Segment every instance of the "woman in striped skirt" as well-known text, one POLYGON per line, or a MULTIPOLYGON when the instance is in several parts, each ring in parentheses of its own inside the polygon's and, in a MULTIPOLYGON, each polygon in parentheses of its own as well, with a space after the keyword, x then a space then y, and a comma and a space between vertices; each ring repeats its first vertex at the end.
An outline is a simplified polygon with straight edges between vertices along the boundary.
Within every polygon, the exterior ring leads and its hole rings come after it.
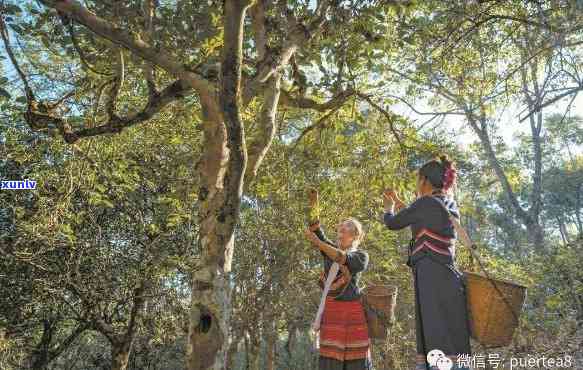
POLYGON ((448 214, 459 219, 459 212, 454 201, 445 195, 455 181, 456 172, 454 165, 443 155, 439 160, 434 160, 423 165, 419 171, 417 185, 417 200, 406 208, 394 191, 386 191, 384 195, 385 209, 383 221, 390 230, 398 230, 410 226, 413 237, 410 244, 410 256, 407 264, 412 268, 415 291, 415 306, 417 350, 416 365, 417 370, 444 368, 449 369, 467 369, 459 366, 462 362, 457 360, 471 356, 469 326, 463 277, 454 264, 455 251, 453 242, 456 235, 448 214), (393 213, 396 205, 400 210, 397 214, 393 213))
POLYGON ((368 370, 372 368, 369 348, 370 344, 367 324, 363 307, 360 301, 361 292, 358 284, 360 275, 367 267, 369 258, 367 252, 357 249, 363 235, 362 226, 357 220, 350 218, 341 222, 338 226, 338 238, 336 244, 327 239, 318 220, 312 223, 306 233, 308 239, 322 254, 324 261, 324 270, 320 277, 320 286, 324 288, 324 283, 334 262, 339 264, 340 268, 331 286, 326 299, 319 329, 319 370, 368 370))

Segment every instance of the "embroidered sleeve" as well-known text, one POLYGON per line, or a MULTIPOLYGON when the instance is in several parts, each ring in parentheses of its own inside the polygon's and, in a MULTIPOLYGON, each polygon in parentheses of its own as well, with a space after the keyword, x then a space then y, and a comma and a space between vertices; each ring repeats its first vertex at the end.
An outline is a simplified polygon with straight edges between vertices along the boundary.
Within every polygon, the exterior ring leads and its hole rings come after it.
POLYGON ((369 257, 368 253, 359 250, 355 251, 346 253, 346 264, 351 274, 354 274, 363 271, 368 267, 369 257))
MULTIPOLYGON (((333 242, 326 237, 319 221, 316 221, 309 226, 310 230, 313 231, 320 240, 332 246, 336 247, 333 242)), ((328 256, 324 252, 320 250, 321 255, 326 258, 328 258, 328 256)))

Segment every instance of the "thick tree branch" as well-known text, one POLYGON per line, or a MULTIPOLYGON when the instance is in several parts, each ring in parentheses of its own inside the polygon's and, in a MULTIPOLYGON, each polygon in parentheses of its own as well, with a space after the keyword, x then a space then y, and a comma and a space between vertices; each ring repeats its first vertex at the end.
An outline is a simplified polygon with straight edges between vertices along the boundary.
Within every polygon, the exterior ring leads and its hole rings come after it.
POLYGON ((131 311, 127 329, 124 335, 126 341, 132 341, 136 330, 136 324, 138 317, 142 311, 144 307, 145 303, 145 293, 148 283, 147 281, 142 281, 139 285, 134 291, 133 304, 131 311))
POLYGON ((142 58, 162 68, 177 78, 183 80, 200 94, 202 100, 208 100, 212 99, 212 92, 214 89, 211 83, 199 75, 187 69, 178 61, 174 59, 169 51, 153 47, 139 38, 133 36, 127 31, 104 19, 99 17, 87 9, 79 2, 75 0, 39 0, 46 6, 52 8, 67 15, 72 18, 77 22, 84 25, 96 34, 128 49, 133 53, 142 58))
POLYGON ((243 105, 246 106, 257 93, 260 87, 275 73, 280 73, 288 64, 292 56, 301 45, 306 45, 317 33, 321 31, 326 21, 326 13, 332 6, 333 0, 322 0, 318 5, 314 19, 307 25, 305 25, 296 19, 292 11, 288 9, 285 2, 280 4, 280 9, 285 15, 288 21, 286 32, 288 36, 283 43, 279 53, 277 55, 266 50, 265 58, 260 59, 255 77, 246 84, 243 95, 243 105))
POLYGON ((556 102, 564 98, 578 93, 583 90, 583 83, 582 85, 573 87, 563 93, 556 96, 548 100, 543 103, 539 102, 530 106, 530 111, 523 117, 519 119, 521 123, 536 113, 541 111, 544 108, 555 103, 556 102))
POLYGON ((250 8, 250 13, 252 20, 252 25, 257 52, 258 60, 264 60, 267 50, 267 33, 265 23, 265 0, 256 0, 255 5, 250 8))
POLYGON ((70 346, 88 327, 87 323, 80 323, 58 346, 52 349, 49 353, 49 362, 50 362, 60 356, 65 350, 69 349, 70 346))
POLYGON ((474 114, 469 113, 467 116, 468 122, 481 141, 483 149, 501 184, 505 195, 518 217, 522 219, 525 224, 530 224, 532 221, 529 215, 520 204, 501 165, 497 157, 485 127, 485 123, 483 122, 479 124, 474 114))
POLYGON ((241 67, 242 63, 242 49, 245 13, 250 4, 244 0, 226 0, 225 5, 224 30, 224 45, 221 66, 221 80, 219 100, 227 132, 227 146, 229 150, 229 161, 228 168, 225 178, 225 186, 228 190, 229 194, 225 203, 226 211, 235 216, 233 220, 238 219, 240 202, 243 188, 243 181, 247 163, 247 154, 244 129, 240 114, 241 67))
POLYGON ((117 98, 122 87, 124 81, 125 65, 124 61, 123 52, 121 48, 116 47, 114 50, 117 57, 115 77, 113 78, 113 82, 108 99, 106 103, 106 111, 110 119, 115 116, 115 107, 117 98))
POLYGON ((268 81, 268 85, 263 92, 263 103, 259 119, 258 132, 254 139, 250 141, 248 148, 248 162, 245 177, 245 183, 248 184, 255 178, 258 169, 262 161, 270 147, 277 130, 276 114, 280 95, 280 82, 281 78, 277 73, 268 81))
POLYGON ((34 122, 32 126, 39 128, 46 128, 52 125, 59 127, 66 142, 72 144, 81 138, 101 135, 111 133, 119 133, 125 128, 147 121, 167 105, 186 96, 191 87, 185 85, 183 81, 177 80, 166 88, 159 94, 152 96, 150 100, 141 112, 128 117, 118 117, 114 113, 107 122, 101 125, 93 127, 89 127, 73 131, 69 124, 61 117, 52 112, 45 114, 36 113, 26 117, 34 122))
MULTIPOLYGON (((144 36, 145 41, 153 45, 153 21, 155 14, 156 4, 156 0, 144 0, 144 13, 145 17, 144 26, 144 36)), ((152 63, 148 61, 145 61, 144 72, 149 91, 149 95, 152 96, 157 93, 156 85, 154 79, 154 69, 152 63)))

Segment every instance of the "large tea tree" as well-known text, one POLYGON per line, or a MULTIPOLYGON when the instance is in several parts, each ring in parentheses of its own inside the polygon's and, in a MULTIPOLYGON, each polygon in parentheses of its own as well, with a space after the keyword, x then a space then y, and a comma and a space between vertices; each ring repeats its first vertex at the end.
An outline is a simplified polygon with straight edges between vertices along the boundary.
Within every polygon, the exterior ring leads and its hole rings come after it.
MULTIPOLYGON (((134 0, 119 2, 59 0, 3 1, 0 31, 11 64, 18 77, 24 94, 18 98, 27 124, 34 130, 60 134, 66 142, 73 145, 89 137, 118 133, 130 127, 147 131, 149 120, 165 111, 170 104, 195 104, 192 111, 201 112, 194 120, 193 129, 201 130, 204 138, 198 161, 194 163, 200 179, 198 191, 198 219, 200 256, 192 273, 192 295, 187 357, 188 369, 223 369, 229 326, 230 292, 229 277, 232 261, 234 236, 244 186, 252 181, 271 144, 277 128, 276 113, 283 109, 300 109, 314 111, 318 124, 349 101, 364 100, 390 120, 391 116, 371 94, 363 78, 380 62, 374 52, 381 47, 377 34, 386 28, 385 14, 405 6, 394 2, 321 0, 313 2, 259 0, 255 1, 229 0, 224 1, 134 0), (142 96, 143 105, 124 104, 120 96, 142 96), (48 72, 54 64, 65 67, 68 76, 51 76, 48 72), (35 56, 25 53, 27 45, 34 45, 35 56), (38 80, 44 74, 43 84, 38 80)), ((7 98, 14 89, 4 89, 0 91, 7 98)))

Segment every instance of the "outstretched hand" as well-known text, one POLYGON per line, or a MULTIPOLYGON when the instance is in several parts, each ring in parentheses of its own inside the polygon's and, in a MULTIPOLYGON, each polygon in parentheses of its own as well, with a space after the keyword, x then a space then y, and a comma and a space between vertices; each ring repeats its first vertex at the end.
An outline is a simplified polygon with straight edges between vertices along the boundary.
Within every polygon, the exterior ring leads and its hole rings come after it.
POLYGON ((402 201, 394 190, 390 189, 391 190, 385 190, 383 193, 383 202, 385 209, 391 209, 394 207, 397 212, 399 211, 406 206, 404 202, 402 201))
POLYGON ((395 208, 396 212, 398 212, 402 209, 406 207, 405 203, 403 202, 398 198, 395 201, 395 208))
POLYGON ((318 221, 320 214, 319 202, 318 195, 318 191, 313 188, 308 190, 308 223, 311 224, 318 221))
POLYGON ((310 241, 312 244, 316 245, 319 240, 319 239, 315 233, 308 228, 304 231, 304 233, 309 242, 310 241))
POLYGON ((309 203, 310 207, 313 207, 317 205, 318 203, 318 191, 315 189, 310 189, 308 192, 309 203))

